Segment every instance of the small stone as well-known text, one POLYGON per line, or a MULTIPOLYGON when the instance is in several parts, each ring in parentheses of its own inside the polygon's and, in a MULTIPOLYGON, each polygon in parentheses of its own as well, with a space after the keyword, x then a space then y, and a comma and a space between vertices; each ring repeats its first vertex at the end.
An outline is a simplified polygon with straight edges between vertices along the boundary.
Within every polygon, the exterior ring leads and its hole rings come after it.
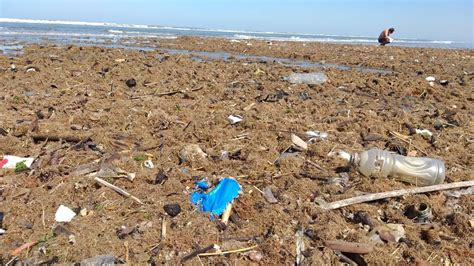
POLYGON ((132 79, 125 80, 127 81, 125 82, 128 87, 131 88, 136 86, 136 80, 132 78, 132 79))
POLYGON ((306 150, 308 149, 308 144, 295 134, 291 134, 291 140, 294 145, 301 149, 306 150))
POLYGON ((248 254, 249 259, 255 262, 258 262, 262 260, 263 259, 263 255, 260 252, 256 251, 250 251, 248 254))
POLYGON ((269 188, 268 186, 263 189, 263 195, 266 200, 270 203, 273 204, 278 203, 278 201, 274 196, 270 187, 269 188))
POLYGON ((68 241, 71 245, 75 245, 76 241, 75 235, 71 234, 70 236, 69 234, 69 240, 68 241))
POLYGON ((172 203, 174 204, 167 204, 163 207, 166 213, 172 217, 174 217, 178 215, 181 211, 180 205, 176 203, 172 203))
POLYGON ((160 184, 160 185, 165 183, 168 178, 163 169, 160 169, 155 178, 154 183, 156 185, 160 184))

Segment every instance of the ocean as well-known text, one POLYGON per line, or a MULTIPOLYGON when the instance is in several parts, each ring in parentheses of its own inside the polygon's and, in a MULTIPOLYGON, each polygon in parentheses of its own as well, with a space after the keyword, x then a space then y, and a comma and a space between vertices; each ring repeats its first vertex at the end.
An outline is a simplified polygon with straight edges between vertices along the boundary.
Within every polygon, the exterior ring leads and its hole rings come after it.
MULTIPOLYGON (((267 32, 209 29, 185 27, 174 27, 145 25, 105 23, 35 20, 0 18, 0 50, 7 52, 21 49, 23 45, 30 43, 82 44, 89 45, 114 44, 120 45, 133 46, 135 40, 140 40, 140 46, 145 46, 143 40, 158 39, 171 39, 183 36, 214 37, 224 38, 237 41, 246 40, 288 41, 357 44, 377 45, 377 36, 368 37, 364 36, 347 36, 314 34, 267 32)), ((395 38, 395 42, 391 44, 397 46, 443 48, 464 48, 473 49, 474 43, 463 43, 446 40, 432 40, 395 38)))

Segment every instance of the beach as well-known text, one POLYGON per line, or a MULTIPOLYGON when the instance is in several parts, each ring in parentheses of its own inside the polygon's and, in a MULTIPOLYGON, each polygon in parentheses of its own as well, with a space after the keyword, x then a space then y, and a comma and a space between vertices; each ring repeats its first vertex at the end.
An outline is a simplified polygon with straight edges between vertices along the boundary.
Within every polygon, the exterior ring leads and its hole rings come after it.
POLYGON ((375 147, 406 155, 441 159, 446 165, 446 183, 473 180, 473 128, 474 50, 300 42, 183 36, 175 38, 123 38, 119 43, 109 42, 85 44, 25 43, 20 52, 0 54, 0 150, 2 154, 36 158, 30 170, 18 172, 0 169, 0 211, 4 213, 3 227, 7 232, 0 237, 1 265, 13 259, 11 251, 26 243, 37 241, 33 247, 16 255, 21 262, 45 262, 74 263, 99 255, 111 255, 119 262, 136 264, 153 263, 179 264, 183 257, 197 249, 216 244, 224 251, 253 247, 251 251, 212 256, 193 256, 186 264, 294 264, 299 252, 304 265, 337 264, 341 258, 324 243, 333 240, 374 244, 373 251, 366 254, 347 256, 361 264, 472 264, 473 228, 473 193, 456 197, 442 191, 392 198, 353 205, 334 210, 323 210, 317 203, 334 201, 364 194, 415 187, 392 178, 369 178, 348 167, 346 161, 328 154, 335 150, 358 152, 375 147), (243 189, 233 204, 231 221, 225 226, 196 209, 189 199, 197 181, 205 177, 214 185, 223 177, 234 177, 243 189), (105 180, 129 192, 144 204, 139 203, 96 183, 85 166, 99 169, 112 166, 136 175, 133 181, 105 176, 105 180), (305 140, 307 131, 327 132, 327 137, 308 140, 308 148, 290 156, 281 156, 292 144, 291 133, 305 140), (402 224, 405 234, 401 240, 386 239, 372 243, 373 231, 387 224, 402 224), (329 79, 321 85, 288 83, 287 77, 292 73, 323 72, 329 79), (408 207, 419 202, 429 205, 433 214, 428 222, 420 223, 404 215, 408 207), (60 204, 69 207, 78 215, 69 223, 55 223, 55 213, 60 204), (191 144, 197 144, 207 156, 180 159, 180 150, 191 144), (173 218, 163 209, 166 204, 179 204, 181 211, 173 218), (271 190, 277 202, 269 202, 262 194, 266 188, 271 190), (303 250, 296 252, 297 232, 302 232, 303 250), (229 115, 240 116, 243 121, 234 124, 229 123, 229 115), (416 134, 415 129, 430 130, 432 137, 416 134), (356 219, 362 213, 371 219, 369 224, 356 219), (154 162, 154 168, 144 167, 144 157, 154 162))

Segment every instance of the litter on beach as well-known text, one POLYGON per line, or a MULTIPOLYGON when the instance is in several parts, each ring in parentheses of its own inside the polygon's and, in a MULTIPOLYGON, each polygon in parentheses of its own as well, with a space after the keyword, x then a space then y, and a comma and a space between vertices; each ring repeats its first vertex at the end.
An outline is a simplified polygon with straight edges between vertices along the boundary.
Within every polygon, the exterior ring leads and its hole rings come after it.
POLYGON ((34 158, 26 157, 26 158, 15 156, 9 155, 5 155, 1 161, 0 159, 0 168, 5 169, 15 169, 19 167, 22 163, 26 168, 30 168, 34 160, 34 158))
POLYGON ((235 179, 227 177, 222 179, 211 191, 207 193, 201 192, 196 191, 191 193, 191 202, 197 207, 199 211, 212 214, 218 216, 222 214, 226 208, 228 204, 232 203, 233 200, 238 197, 238 196, 241 191, 241 186, 235 179))

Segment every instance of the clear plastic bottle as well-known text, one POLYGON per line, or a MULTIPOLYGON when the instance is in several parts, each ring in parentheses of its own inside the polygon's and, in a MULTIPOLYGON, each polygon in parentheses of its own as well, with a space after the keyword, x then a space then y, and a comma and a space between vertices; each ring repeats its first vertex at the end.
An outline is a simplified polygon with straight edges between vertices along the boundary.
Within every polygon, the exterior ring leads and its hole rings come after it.
POLYGON ((383 177, 392 176, 402 181, 421 186, 436 185, 444 182, 445 176, 445 167, 444 162, 436 159, 421 157, 408 157, 390 153, 390 152, 374 148, 357 154, 357 153, 351 155, 350 162, 358 167, 359 172, 366 176, 383 177))

